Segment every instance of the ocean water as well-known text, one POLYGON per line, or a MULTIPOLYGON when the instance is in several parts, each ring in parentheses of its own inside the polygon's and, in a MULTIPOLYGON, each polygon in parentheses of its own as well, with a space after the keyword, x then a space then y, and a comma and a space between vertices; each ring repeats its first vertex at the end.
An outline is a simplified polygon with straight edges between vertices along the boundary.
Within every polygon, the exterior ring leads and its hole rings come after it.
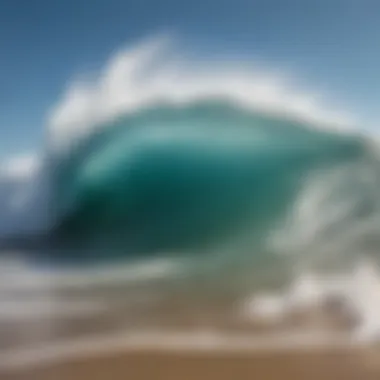
POLYGON ((125 117, 99 128, 100 132, 82 142, 69 153, 68 159, 60 158, 54 167, 54 204, 56 208, 56 237, 62 241, 85 246, 91 244, 108 248, 120 246, 126 255, 136 253, 143 255, 164 251, 203 251, 227 244, 238 235, 246 235, 250 245, 260 246, 270 232, 289 212, 303 186, 319 171, 329 171, 368 159, 364 143, 358 138, 314 131, 295 122, 245 111, 226 102, 205 103, 173 108, 167 107, 145 110, 136 115, 125 117))
MULTIPOLYGON (((96 93, 77 118, 64 144, 49 140, 39 172, 27 178, 3 181, 1 189, 6 223, 3 235, 20 243, 16 251, 7 249, 2 252, 0 294, 0 321, 4 326, 37 325, 22 340, 45 339, 130 328, 208 328, 229 329, 254 328, 260 319, 278 321, 298 308, 312 308, 333 297, 339 298, 356 321, 354 332, 363 338, 375 337, 379 330, 380 282, 376 269, 379 262, 380 195, 380 160, 377 145, 371 138, 353 130, 338 130, 293 108, 287 97, 278 111, 260 103, 265 96, 247 91, 253 85, 244 81, 246 92, 236 92, 236 77, 224 75, 226 85, 220 86, 221 76, 205 83, 201 78, 177 85, 161 74, 162 81, 173 86, 148 88, 139 86, 155 96, 147 98, 136 92, 137 103, 116 101, 118 107, 100 108, 99 98, 106 102, 121 85, 110 75, 111 90, 102 82, 108 96, 104 99, 96 93), (33 237, 33 248, 28 246, 33 237)), ((131 56, 127 54, 109 66, 111 73, 122 71, 124 61, 130 74, 131 56)), ((129 96, 131 85, 130 80, 124 85, 129 96)), ((3 338, 5 346, 16 339, 3 338)))
MULTIPOLYGON (((99 323, 108 331, 117 328, 189 328, 250 329, 260 319, 281 318, 293 308, 311 307, 334 295, 345 301, 355 315, 372 321, 373 301, 363 302, 363 296, 377 292, 376 266, 378 246, 379 197, 377 191, 379 161, 376 150, 363 136, 320 129, 292 119, 244 109, 230 102, 208 100, 180 106, 155 106, 130 115, 123 115, 100 127, 65 150, 53 156, 43 175, 49 177, 49 222, 38 249, 20 251, 18 263, 13 252, 2 276, 3 312, 0 318, 9 322, 44 318, 51 321, 61 321, 63 331, 97 331, 99 323), (84 327, 80 320, 92 319, 92 327, 84 327), (374 263, 360 270, 367 259, 374 263)), ((376 322, 364 322, 360 325, 366 335, 378 330, 376 322)))

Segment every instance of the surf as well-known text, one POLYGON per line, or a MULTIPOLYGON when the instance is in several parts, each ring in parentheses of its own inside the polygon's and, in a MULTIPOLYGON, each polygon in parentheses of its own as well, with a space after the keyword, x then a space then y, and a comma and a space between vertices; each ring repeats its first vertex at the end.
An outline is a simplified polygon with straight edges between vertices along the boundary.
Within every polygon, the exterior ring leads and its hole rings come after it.
MULTIPOLYGON (((352 268, 370 258, 375 268, 378 262, 380 215, 378 189, 380 181, 378 145, 372 136, 361 133, 350 116, 332 111, 321 102, 316 94, 303 91, 269 70, 237 62, 187 62, 166 49, 166 41, 159 38, 147 41, 117 53, 95 78, 72 81, 47 120, 45 150, 36 159, 12 162, 0 171, 0 200, 3 211, 0 217, 2 256, 9 256, 11 264, 21 263, 14 272, 20 276, 5 277, 2 287, 5 299, 11 294, 21 295, 21 304, 29 291, 38 297, 31 305, 37 309, 47 307, 39 301, 42 291, 75 289, 75 296, 86 298, 88 289, 104 298, 104 288, 122 290, 116 306, 124 305, 128 311, 122 318, 122 326, 139 322, 142 314, 149 316, 146 324, 156 326, 158 315, 167 323, 168 316, 157 300, 175 299, 195 319, 204 312, 229 324, 230 311, 242 302, 245 313, 248 304, 248 318, 256 313, 275 312, 281 314, 283 305, 290 307, 286 287, 296 281, 296 297, 290 289, 291 298, 313 300, 316 293, 335 293, 326 285, 331 279, 352 278, 352 268), (267 288, 281 290, 279 294, 252 301, 249 296, 267 288), (18 248, 17 254, 4 248, 18 248)), ((360 271, 359 280, 346 288, 342 298, 356 298, 351 302, 366 328, 365 335, 374 335, 378 329, 374 319, 377 297, 364 302, 364 295, 377 291, 377 271, 360 271)), ((63 299, 57 313, 69 304, 73 314, 82 312, 76 303, 63 299)), ((19 305, 14 305, 3 318, 12 319, 19 311, 19 305)), ((33 310, 33 318, 47 314, 42 310, 33 310)), ((234 313, 237 324, 247 316, 234 313)), ((105 308, 111 315, 115 309, 107 304, 105 308)), ((55 306, 60 301, 53 291, 55 306)))
POLYGON ((241 235, 249 236, 251 245, 260 246, 272 229, 278 226, 289 212, 306 180, 319 171, 328 170, 365 156, 365 144, 359 137, 312 129, 302 123, 245 110, 228 102, 203 101, 181 107, 160 106, 122 117, 108 125, 101 126, 96 133, 85 139, 55 166, 54 192, 56 209, 54 235, 63 243, 71 242, 83 248, 92 247, 116 248, 124 250, 126 254, 209 250, 241 235))
MULTIPOLYGON (((222 251, 257 253, 229 254, 233 258, 247 256, 268 256, 275 251, 290 251, 289 244, 273 244, 274 238, 298 222, 294 216, 303 202, 334 173, 348 172, 348 176, 355 182, 361 167, 372 171, 377 160, 369 138, 352 129, 353 119, 342 113, 334 112, 320 102, 315 94, 303 92, 283 77, 266 68, 239 62, 187 62, 168 48, 168 39, 163 35, 116 53, 97 77, 72 82, 48 117, 46 149, 40 156, 41 164, 35 174, 14 185, 25 189, 16 200, 17 191, 9 191, 4 198, 8 205, 23 202, 20 207, 11 207, 6 217, 7 235, 26 236, 32 241, 38 233, 56 252, 74 262, 84 256, 88 262, 96 259, 168 254, 178 255, 222 251)), ((326 193, 340 191, 326 187, 326 193)), ((306 220, 303 225, 313 225, 312 220, 306 220)))

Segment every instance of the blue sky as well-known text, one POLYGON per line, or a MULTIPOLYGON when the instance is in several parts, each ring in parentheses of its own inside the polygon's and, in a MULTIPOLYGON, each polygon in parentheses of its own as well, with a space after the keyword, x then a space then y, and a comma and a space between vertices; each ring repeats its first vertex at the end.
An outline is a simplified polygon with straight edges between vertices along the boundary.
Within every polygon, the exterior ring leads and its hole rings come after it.
POLYGON ((133 43, 142 38, 160 32, 173 32, 179 38, 184 49, 200 56, 234 57, 269 62, 272 67, 289 68, 306 84, 325 90, 334 102, 360 116, 364 123, 375 124, 380 118, 378 103, 380 96, 380 2, 375 0, 209 0, 198 1, 160 0, 3 0, 0 4, 0 158, 26 151, 38 150, 42 144, 47 113, 59 98, 69 80, 77 75, 99 69, 114 51, 129 43, 133 43))

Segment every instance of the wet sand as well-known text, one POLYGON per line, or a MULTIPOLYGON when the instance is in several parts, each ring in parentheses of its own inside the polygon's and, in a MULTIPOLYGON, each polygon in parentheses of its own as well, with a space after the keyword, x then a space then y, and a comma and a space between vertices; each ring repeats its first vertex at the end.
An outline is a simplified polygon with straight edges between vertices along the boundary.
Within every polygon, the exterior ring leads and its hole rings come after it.
POLYGON ((187 352, 173 353, 146 350, 146 351, 111 354, 106 354, 101 357, 82 359, 73 359, 68 362, 60 364, 52 364, 37 368, 1 374, 1 380, 111 380, 127 379, 135 380, 203 380, 246 380, 258 379, 269 380, 283 379, 290 380, 376 380, 380 379, 380 356, 367 353, 351 352, 344 351, 340 352, 326 350, 322 352, 267 352, 243 353, 187 352))
MULTIPOLYGON (((11 331, 9 339, 14 342, 0 352, 0 363, 8 364, 9 360, 1 355, 13 347, 16 351, 25 346, 35 361, 30 365, 16 364, 10 369, 7 365, 0 367, 0 380, 125 380, 243 380, 247 379, 270 380, 282 379, 287 380, 380 380, 380 349, 349 346, 349 336, 334 319, 323 317, 319 314, 317 318, 311 318, 306 314, 292 322, 301 330, 303 319, 308 331, 310 327, 321 327, 320 333, 314 334, 310 341, 316 342, 320 341, 320 347, 297 346, 297 342, 288 344, 289 338, 281 339, 281 331, 286 332, 290 327, 287 323, 281 328, 271 325, 259 332, 259 326, 252 325, 238 328, 223 329, 223 337, 215 339, 206 334, 206 345, 197 328, 192 333, 189 323, 184 323, 181 330, 171 333, 162 330, 159 334, 149 334, 148 338, 135 338, 128 332, 114 331, 110 341, 109 337, 111 326, 117 327, 113 318, 105 325, 106 318, 100 324, 96 319, 86 318, 80 323, 64 323, 61 330, 52 329, 45 338, 38 333, 38 323, 34 326, 29 325, 24 326, 29 333, 17 345, 14 341, 15 336, 11 331), (91 341, 94 331, 106 333, 103 341, 98 337, 91 341), (30 332, 36 332, 36 341, 31 340, 30 332), (68 344, 63 348, 65 338, 68 342, 77 341, 74 345, 68 344), (57 354, 58 360, 50 360, 52 352, 57 354)), ((206 331, 217 332, 206 325, 206 331)), ((176 315, 166 310, 165 315, 176 315)), ((215 318, 209 318, 215 325, 215 318)), ((174 322, 169 318, 170 323, 173 327, 174 322)))

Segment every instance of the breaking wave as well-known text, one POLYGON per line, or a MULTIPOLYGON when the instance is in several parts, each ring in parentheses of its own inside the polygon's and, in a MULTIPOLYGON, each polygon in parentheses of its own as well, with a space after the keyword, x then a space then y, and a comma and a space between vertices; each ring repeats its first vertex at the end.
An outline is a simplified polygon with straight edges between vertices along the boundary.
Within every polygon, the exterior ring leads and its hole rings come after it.
POLYGON ((187 257, 186 266, 196 270, 196 282, 203 278, 217 278, 218 291, 236 287, 247 290, 258 283, 263 284, 269 279, 265 268, 271 266, 275 280, 311 269, 331 271, 349 268, 362 257, 378 260, 380 216, 380 168, 377 148, 370 138, 347 128, 353 124, 348 117, 325 110, 314 96, 297 91, 282 79, 260 69, 250 70, 247 65, 221 64, 190 66, 177 58, 162 58, 162 41, 154 40, 117 54, 95 82, 74 82, 50 116, 47 151, 31 175, 12 176, 2 173, 1 196, 6 206, 0 226, 4 236, 42 234, 41 243, 51 259, 90 263, 106 260, 187 257))

